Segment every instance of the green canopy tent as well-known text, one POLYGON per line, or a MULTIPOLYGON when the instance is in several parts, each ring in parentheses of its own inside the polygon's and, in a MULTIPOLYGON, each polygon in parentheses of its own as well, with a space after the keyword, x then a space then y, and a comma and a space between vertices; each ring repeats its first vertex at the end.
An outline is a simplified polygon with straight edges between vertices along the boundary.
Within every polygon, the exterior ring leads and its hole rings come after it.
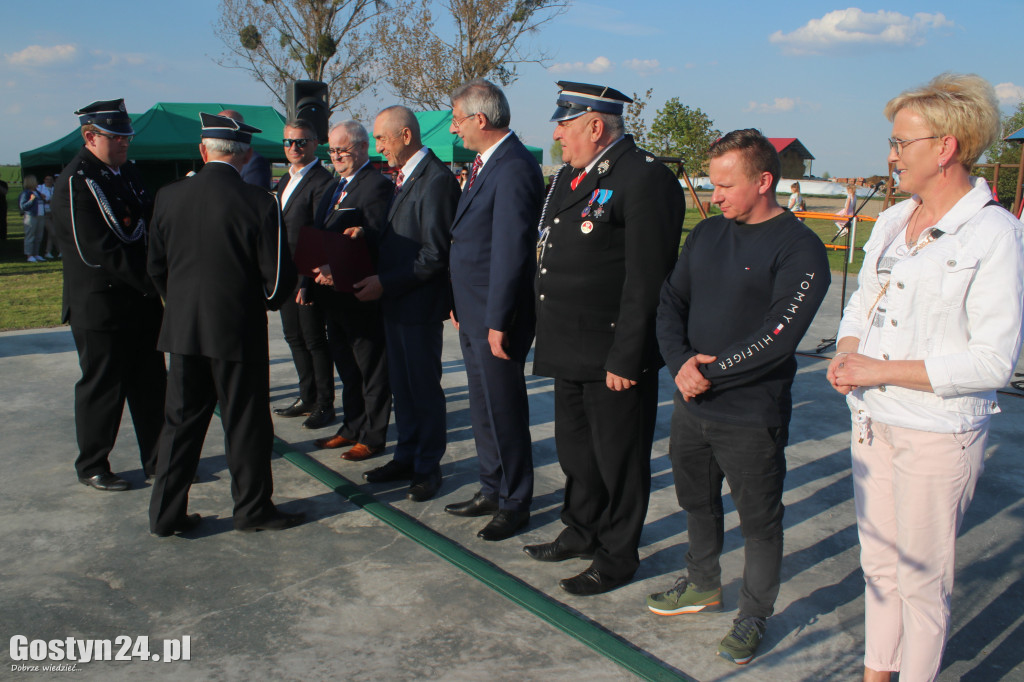
MULTIPOLYGON (((434 111, 416 112, 415 115, 420 125, 423 144, 428 147, 446 164, 472 163, 477 153, 463 147, 461 139, 456 135, 449 132, 452 116, 450 109, 442 111, 434 111)), ((527 146, 528 150, 534 155, 538 163, 542 163, 542 148, 527 146)), ((382 155, 376 154, 371 143, 370 158, 371 162, 380 163, 385 161, 382 155)))
MULTIPOLYGON (((233 109, 241 113, 247 123, 260 128, 264 132, 253 136, 253 148, 272 162, 287 163, 281 142, 285 118, 272 107, 215 103, 157 103, 145 113, 131 115, 136 133, 128 157, 135 163, 151 192, 199 167, 202 163, 198 148, 200 137, 199 111, 216 113, 225 109, 233 109)), ((460 138, 450 133, 451 111, 416 112, 423 141, 446 164, 472 163, 476 152, 465 149, 460 138)), ((75 128, 65 136, 49 144, 21 154, 22 174, 33 173, 40 177, 59 172, 75 155, 83 144, 79 129, 75 128)), ((371 139, 370 161, 382 165, 385 158, 375 153, 371 139)), ((329 163, 326 146, 320 145, 317 156, 329 163)), ((540 163, 542 159, 542 149, 535 147, 527 147, 540 163)))
MULTIPOLYGON (((153 190, 200 167, 202 162, 198 147, 200 132, 199 112, 216 113, 225 109, 233 109, 241 113, 246 122, 265 131, 253 136, 253 148, 272 162, 285 162, 281 138, 285 118, 272 107, 213 103, 157 103, 144 114, 131 114, 136 135, 129 150, 129 158, 135 162, 148 187, 153 190)), ((76 128, 65 136, 49 144, 21 154, 22 174, 34 173, 39 176, 58 172, 75 156, 82 145, 80 130, 76 128)))

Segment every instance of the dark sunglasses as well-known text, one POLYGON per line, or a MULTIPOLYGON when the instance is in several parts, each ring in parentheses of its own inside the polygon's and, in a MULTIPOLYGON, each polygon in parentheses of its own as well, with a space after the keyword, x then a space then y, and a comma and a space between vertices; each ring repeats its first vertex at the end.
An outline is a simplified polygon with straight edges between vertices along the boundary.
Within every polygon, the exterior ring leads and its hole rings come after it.
POLYGON ((294 144, 296 146, 300 149, 304 148, 311 140, 308 138, 300 138, 294 139, 286 138, 282 140, 285 147, 290 147, 294 144))

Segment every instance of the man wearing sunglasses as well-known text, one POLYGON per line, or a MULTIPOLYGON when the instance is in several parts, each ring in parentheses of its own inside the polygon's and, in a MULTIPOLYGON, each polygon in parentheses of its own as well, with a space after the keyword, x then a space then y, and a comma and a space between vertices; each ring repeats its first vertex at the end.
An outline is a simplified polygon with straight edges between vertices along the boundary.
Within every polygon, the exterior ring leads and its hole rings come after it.
POLYGON ((142 469, 147 476, 155 472, 158 437, 162 428, 166 374, 163 354, 155 349, 164 310, 157 291, 146 271, 148 229, 153 203, 133 165, 127 162, 128 150, 135 131, 122 99, 95 102, 75 112, 79 118, 84 146, 59 176, 52 198, 54 235, 63 255, 63 322, 70 323, 83 375, 75 387, 75 418, 79 454, 75 464, 80 483, 105 491, 128 490, 130 483, 112 473, 108 457, 113 447, 127 400, 140 450, 142 469))
MULTIPOLYGON (((321 305, 314 302, 307 287, 300 283, 290 300, 280 308, 284 336, 290 348, 299 381, 299 396, 289 407, 274 409, 275 414, 285 417, 309 416, 303 423, 304 428, 319 429, 335 420, 333 364, 326 334, 325 319, 321 305)), ((323 167, 316 156, 317 134, 310 123, 297 119, 287 123, 284 129, 284 152, 291 166, 278 183, 276 189, 291 252, 295 253, 301 227, 313 225, 317 207, 333 182, 330 172, 323 167)))

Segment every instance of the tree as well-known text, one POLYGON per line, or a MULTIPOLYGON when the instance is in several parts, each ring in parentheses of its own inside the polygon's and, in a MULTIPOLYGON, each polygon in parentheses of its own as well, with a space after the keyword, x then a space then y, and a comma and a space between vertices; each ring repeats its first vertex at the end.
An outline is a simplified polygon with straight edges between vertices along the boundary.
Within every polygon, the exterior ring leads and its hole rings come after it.
POLYGON ((645 94, 642 96, 635 92, 632 95, 633 102, 626 105, 623 113, 623 117, 626 131, 632 135, 635 143, 638 147, 647 148, 648 140, 647 124, 643 117, 643 112, 649 102, 654 89, 649 87, 645 94))
POLYGON ((230 51, 218 64, 245 70, 270 90, 283 108, 286 104, 286 92, 289 81, 306 79, 325 82, 329 87, 331 110, 349 107, 353 100, 373 85, 371 70, 376 48, 372 22, 387 8, 386 0, 221 0, 219 19, 214 31, 230 51))
POLYGON ((529 50, 522 44, 524 39, 567 8, 569 0, 419 0, 409 0, 381 15, 376 32, 386 38, 381 45, 383 78, 400 98, 415 108, 448 109, 450 93, 464 82, 477 78, 487 78, 504 87, 518 79, 517 66, 526 63, 543 63, 547 54, 529 50), (439 28, 431 10, 435 3, 444 9, 453 25, 439 28))
POLYGON ((708 161, 708 152, 711 145, 721 136, 721 132, 713 128, 713 121, 698 108, 693 109, 680 103, 678 97, 673 97, 659 110, 652 124, 649 142, 654 152, 661 156, 681 157, 689 173, 693 174, 705 172, 708 161))
POLYGON ((560 140, 555 140, 552 144, 549 150, 552 165, 553 164, 562 164, 562 145, 560 140))
MULTIPOLYGON (((1021 156, 1022 143, 1017 141, 1004 141, 1003 138, 1024 127, 1024 101, 1020 101, 1014 114, 1004 117, 1001 136, 986 152, 986 161, 992 163, 1011 164, 1018 168, 1021 156)), ((1007 205, 1014 200, 1018 180, 1018 171, 1005 168, 1000 169, 999 181, 996 189, 999 198, 1007 205)), ((991 181, 994 175, 994 169, 979 169, 978 173, 987 179, 991 181)))

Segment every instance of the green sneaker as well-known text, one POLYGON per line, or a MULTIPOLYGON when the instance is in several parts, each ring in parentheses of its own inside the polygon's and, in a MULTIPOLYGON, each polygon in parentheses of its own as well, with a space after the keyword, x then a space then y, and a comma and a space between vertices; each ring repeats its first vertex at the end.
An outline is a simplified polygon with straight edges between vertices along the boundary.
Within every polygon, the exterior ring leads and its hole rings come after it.
POLYGON ((749 616, 736 618, 730 631, 721 642, 718 648, 718 656, 739 665, 747 664, 754 656, 762 640, 765 630, 765 619, 749 616))
POLYGON ((678 579, 674 585, 667 591, 648 595, 646 601, 648 608, 654 613, 660 615, 674 615, 707 611, 722 611, 721 587, 706 591, 698 591, 694 585, 689 583, 687 577, 678 579))

